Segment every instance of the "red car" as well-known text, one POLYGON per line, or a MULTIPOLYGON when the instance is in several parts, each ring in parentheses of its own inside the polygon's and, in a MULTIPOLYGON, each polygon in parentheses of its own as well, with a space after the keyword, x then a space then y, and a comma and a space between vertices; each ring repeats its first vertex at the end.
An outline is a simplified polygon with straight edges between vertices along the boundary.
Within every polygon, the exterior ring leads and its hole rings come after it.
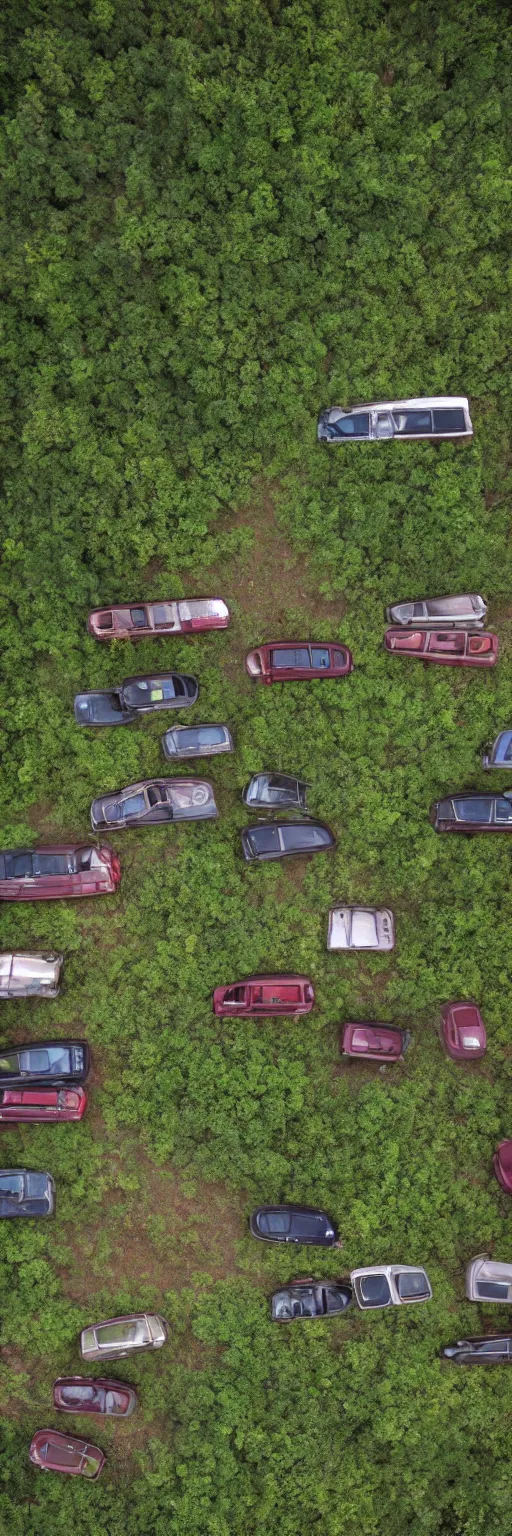
POLYGON ((226 628, 230 622, 230 614, 227 604, 220 598, 195 598, 176 601, 164 600, 133 605, 117 605, 104 609, 94 610, 89 614, 87 625, 89 633, 99 640, 110 640, 122 638, 138 639, 226 628))
POLYGON ((381 1023, 349 1023, 344 1026, 341 1041, 341 1051, 343 1055, 367 1060, 388 1061, 402 1059, 410 1041, 410 1032, 381 1023))
POLYGON ((474 1003, 462 1001, 446 1004, 442 1011, 441 1037, 448 1054, 453 1060, 478 1059, 486 1052, 486 1030, 478 1008, 474 1003))
POLYGON ((353 659, 349 649, 337 643, 276 641, 261 646, 247 654, 245 665, 250 676, 267 684, 279 681, 345 676, 353 670, 353 659))
POLYGON ((107 845, 95 846, 58 845, 49 847, 0 851, 0 900, 36 900, 91 896, 114 893, 120 883, 121 869, 119 859, 107 845))
POLYGON ((499 1144, 493 1159, 494 1167, 497 1180, 505 1191, 512 1194, 512 1140, 505 1140, 499 1144))
POLYGON ((300 975, 277 974, 273 975, 256 975, 234 985, 217 987, 213 994, 213 1011, 216 1016, 255 1017, 289 1016, 296 1017, 310 1012, 314 1003, 314 989, 308 978, 300 975))
POLYGON ((87 1095, 82 1088, 65 1089, 59 1088, 36 1087, 0 1090, 0 1122, 45 1122, 76 1121, 83 1117, 87 1104, 87 1095))
POLYGON ((74 1413, 95 1413, 116 1417, 127 1417, 133 1412, 137 1404, 137 1395, 134 1389, 121 1382, 108 1379, 75 1377, 59 1378, 53 1384, 53 1405, 56 1410, 74 1413))
POLYGON ((498 658, 499 643, 498 636, 490 632, 452 629, 448 631, 416 630, 408 631, 401 628, 388 628, 384 636, 384 647, 389 653, 411 656, 427 662, 463 667, 489 667, 495 665, 498 658))
POLYGON ((37 1431, 32 1440, 29 1453, 31 1462, 42 1469, 84 1476, 91 1480, 98 1478, 105 1463, 105 1456, 99 1448, 77 1437, 72 1437, 51 1429, 37 1431))

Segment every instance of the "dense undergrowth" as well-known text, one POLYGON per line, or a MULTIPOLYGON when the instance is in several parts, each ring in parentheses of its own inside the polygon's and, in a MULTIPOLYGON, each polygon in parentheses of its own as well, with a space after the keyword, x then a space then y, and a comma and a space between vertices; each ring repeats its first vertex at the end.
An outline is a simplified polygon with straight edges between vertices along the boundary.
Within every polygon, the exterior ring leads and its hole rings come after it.
POLYGON ((237 754, 189 768, 214 779, 222 818, 209 826, 118 835, 124 875, 119 896, 97 902, 4 908, 0 946, 62 948, 67 962, 59 1001, 4 1004, 2 1039, 86 1032, 96 1061, 89 1115, 81 1126, 3 1131, 3 1164, 47 1167, 57 1179, 57 1218, 53 1224, 1 1223, 2 1529, 11 1536, 60 1531, 116 1536, 511 1536, 509 1474, 512 1383, 506 1371, 462 1373, 440 1364, 440 1345, 509 1318, 464 1302, 464 1263, 484 1248, 512 1260, 507 1202, 491 1175, 495 1141, 510 1133, 512 851, 506 839, 437 839, 427 821, 430 801, 450 788, 481 787, 481 745, 511 721, 510 467, 512 41, 507 7, 496 0, 436 4, 180 0, 12 0, 4 6, 1 441, 1 845, 87 837, 89 801, 101 790, 160 772, 164 714, 124 731, 79 731, 71 713, 76 689, 172 665, 199 676, 197 719, 229 722, 237 754), (98 1486, 39 1475, 27 1465, 30 1435, 51 1417, 52 1377, 80 1367, 75 1339, 83 1323, 144 1304, 162 1310, 172 1324, 168 1348, 118 1373, 140 1384, 141 1411, 127 1426, 102 1425, 93 1436, 110 1454, 98 1486), (486 676, 402 666, 382 653, 383 605, 396 599, 452 591, 484 591, 503 646, 497 671, 486 676), (277 1280, 386 1260, 426 1263, 435 1291, 431 1306, 289 1331, 271 1327, 266 1297, 277 1280), (315 417, 321 404, 429 392, 469 392, 476 431, 472 447, 385 444, 328 451, 315 443, 315 417), (334 855, 248 869, 240 859, 241 789, 254 769, 295 770, 308 778, 310 805, 338 834, 334 855), (219 591, 234 611, 230 632, 195 641, 101 647, 85 635, 87 608, 114 599, 164 596, 219 591), (341 638, 353 648, 356 671, 346 682, 259 689, 244 674, 244 649, 270 636, 341 638), (302 1022, 222 1024, 210 1014, 215 984, 274 967, 311 973, 318 1005, 302 1022), (276 1198, 322 1203, 339 1221, 343 1254, 261 1252, 244 1226, 252 1202, 276 1198), (399 942, 392 957, 326 955, 327 908, 335 898, 393 906, 399 942), (354 1016, 407 1022, 414 1039, 405 1064, 381 1071, 339 1063, 339 1023, 354 1016), (464 994, 478 999, 488 1028, 488 1056, 470 1070, 443 1057, 436 1032, 442 1002, 464 994))

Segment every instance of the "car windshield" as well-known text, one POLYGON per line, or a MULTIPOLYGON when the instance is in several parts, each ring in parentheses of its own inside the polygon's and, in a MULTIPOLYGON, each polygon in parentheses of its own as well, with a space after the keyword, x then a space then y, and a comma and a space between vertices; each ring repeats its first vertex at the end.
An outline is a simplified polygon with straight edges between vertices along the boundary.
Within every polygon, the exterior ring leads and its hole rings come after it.
POLYGON ((291 799, 298 803, 297 781, 286 776, 274 775, 270 776, 262 775, 255 778, 253 785, 253 793, 254 797, 266 803, 278 804, 283 803, 289 803, 291 799))
POLYGON ((85 1404, 90 1404, 95 1401, 98 1395, 98 1389, 96 1386, 76 1383, 67 1385, 61 1389, 61 1395, 63 1402, 70 1406, 78 1403, 85 1404))
POLYGON ((0 1174, 0 1195, 5 1198, 11 1198, 19 1201, 22 1199, 24 1188, 24 1181, 22 1173, 8 1173, 0 1174))
POLYGON ((391 1300, 391 1294, 389 1284, 385 1275, 381 1274, 373 1274, 360 1277, 360 1291, 363 1304, 370 1305, 387 1305, 391 1300))
POLYGON ((290 1229, 290 1212, 263 1212, 259 1215, 258 1222, 260 1231, 269 1235, 286 1235, 290 1229))
POLYGON ((54 1046, 43 1048, 20 1050, 19 1055, 19 1070, 23 1073, 29 1073, 39 1075, 57 1075, 61 1073, 69 1073, 71 1069, 70 1052, 64 1047, 54 1046))
POLYGON ((106 1413, 114 1413, 120 1410, 123 1412, 128 1403, 128 1394, 119 1390, 110 1390, 106 1391, 105 1406, 106 1413))
POLYGON ((311 649, 312 666, 315 668, 324 669, 328 669, 330 665, 330 652, 328 647, 313 647, 311 649))
POLYGON ((471 1352, 479 1355, 500 1356, 505 1356, 508 1352, 508 1339, 502 1339, 490 1338, 490 1339, 473 1344, 469 1341, 471 1352))
POLYGON ((213 725, 185 731, 179 735, 178 744, 186 746, 190 748, 194 745, 219 745, 223 743, 225 739, 225 730, 223 726, 217 726, 213 725))
POLYGON ((370 423, 370 417, 369 412, 359 412, 353 414, 347 415, 334 422, 329 423, 329 431, 333 436, 346 437, 352 437, 356 436, 369 437, 370 423))
POLYGON ((488 797, 476 797, 472 799, 454 799, 453 803, 457 820, 468 823, 485 822, 491 822, 492 806, 492 799, 488 797))
POLYGON ((347 662, 347 654, 346 650, 340 649, 334 649, 332 652, 332 664, 334 668, 341 668, 346 666, 347 662))
POLYGON ((311 665, 309 649, 306 647, 298 647, 294 648, 288 648, 274 649, 271 653, 271 666, 275 669, 309 669, 311 665))
POLYGON ((251 829, 249 836, 250 842, 254 850, 259 853, 266 852, 277 852, 281 850, 278 828, 270 826, 268 827, 260 827, 251 829))
POLYGON ((274 1308, 274 1314, 276 1318, 285 1319, 291 1319, 294 1314, 294 1305, 290 1292, 283 1292, 275 1299, 274 1308))
POLYGON ((434 408, 433 414, 434 426, 434 432, 440 433, 453 432, 465 432, 465 414, 463 408, 457 407, 455 408, 434 408))
POLYGON ((429 1295, 429 1288, 426 1281, 426 1277, 423 1271, 419 1270, 407 1273, 399 1273, 395 1278, 398 1291, 401 1300, 409 1300, 429 1295))
POLYGON ((281 829, 282 838, 285 850, 302 849, 306 850, 311 847, 325 846, 330 840, 327 830, 323 828, 307 824, 303 825, 291 823, 281 829))
POLYGON ((507 732, 505 736, 500 738, 496 753, 496 757, 497 761, 512 762, 512 733, 507 732))

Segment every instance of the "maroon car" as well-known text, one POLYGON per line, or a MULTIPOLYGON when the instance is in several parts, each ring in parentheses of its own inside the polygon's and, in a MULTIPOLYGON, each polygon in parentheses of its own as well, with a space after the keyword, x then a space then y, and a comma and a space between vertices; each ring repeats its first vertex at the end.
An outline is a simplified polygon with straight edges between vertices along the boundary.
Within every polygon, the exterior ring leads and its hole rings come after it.
POLYGON ((29 1453, 31 1462, 42 1469, 84 1476, 91 1480, 98 1478, 105 1463, 105 1456, 99 1448, 79 1438, 66 1435, 51 1429, 42 1429, 35 1434, 32 1440, 29 1453))
POLYGON ((67 1088, 32 1087, 0 1090, 0 1122, 44 1122, 77 1121, 83 1117, 87 1104, 87 1096, 83 1088, 67 1088))
POLYGON ((40 900, 81 897, 115 893, 120 882, 121 870, 119 859, 107 845, 98 846, 89 844, 84 846, 62 845, 32 849, 9 850, 0 852, 0 900, 40 900))
POLYGON ((505 1140, 498 1145, 493 1161, 496 1178, 506 1193, 512 1193, 512 1140, 505 1140))
POLYGON ((454 1060, 477 1059, 486 1052, 486 1030, 479 1010, 475 1003, 462 1001, 448 1003, 442 1010, 441 1037, 448 1055, 454 1060))
POLYGON ((300 975, 277 974, 273 975, 255 975, 233 985, 217 987, 213 994, 213 1012, 218 1016, 252 1017, 265 1016, 289 1016, 296 1017, 310 1012, 314 1003, 314 989, 308 977, 300 975))
POLYGON ((344 1026, 340 1046, 343 1055, 368 1060, 389 1061, 402 1059, 410 1041, 410 1032, 389 1025, 373 1023, 349 1023, 344 1026))
POLYGON ((345 676, 353 670, 353 661, 350 649, 337 643, 276 641, 265 644, 249 652, 246 657, 246 669, 250 676, 267 684, 280 681, 345 676))
POLYGON ((53 1406, 60 1411, 74 1413, 92 1413, 118 1417, 126 1417, 132 1414, 138 1402, 136 1391, 124 1383, 108 1379, 73 1376, 56 1379, 53 1388, 53 1406))
POLYGON ((175 601, 164 600, 130 605, 117 605, 104 609, 93 610, 89 615, 87 625, 89 633, 99 640, 105 641, 122 638, 138 639, 226 628, 230 622, 230 613, 227 604, 220 598, 194 598, 175 601))
POLYGON ((494 665, 498 658, 499 643, 498 636, 493 633, 476 630, 449 630, 437 631, 418 629, 410 631, 394 627, 386 631, 384 637, 384 647, 389 653, 409 656, 427 662, 462 667, 489 667, 494 665))
POLYGON ((453 795, 433 804, 429 813, 429 819, 435 830, 440 833, 452 832, 470 835, 477 833, 512 833, 512 790, 507 790, 500 794, 485 794, 474 792, 453 795))

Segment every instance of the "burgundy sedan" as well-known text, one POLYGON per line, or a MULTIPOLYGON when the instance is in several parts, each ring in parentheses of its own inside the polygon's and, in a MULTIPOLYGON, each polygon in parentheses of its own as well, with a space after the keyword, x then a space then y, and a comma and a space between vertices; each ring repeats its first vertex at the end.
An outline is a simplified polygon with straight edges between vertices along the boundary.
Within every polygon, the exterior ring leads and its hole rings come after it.
POLYGON ((410 1043, 410 1032, 381 1023, 349 1023, 344 1026, 341 1042, 341 1051, 343 1055, 368 1060, 389 1061, 402 1059, 410 1043))
POLYGON ((495 665, 498 658, 499 642, 496 634, 489 632, 462 630, 436 631, 419 629, 408 631, 401 628, 388 628, 384 636, 384 647, 388 652, 420 659, 426 663, 434 663, 462 667, 489 667, 495 665))
POLYGON ((213 994, 213 1013, 218 1016, 252 1017, 265 1016, 289 1016, 296 1017, 310 1012, 314 1003, 314 989, 309 979, 303 975, 276 974, 272 975, 256 975, 233 985, 217 987, 213 994))
POLYGON ((79 1376, 57 1378, 53 1387, 53 1407, 61 1411, 75 1413, 92 1413, 118 1417, 126 1417, 132 1414, 138 1402, 136 1391, 124 1383, 113 1380, 98 1378, 92 1379, 79 1376))
POLYGON ((99 847, 92 845, 82 846, 59 845, 50 847, 41 847, 35 850, 21 849, 0 852, 0 900, 41 900, 82 897, 114 893, 120 883, 121 871, 119 859, 107 845, 99 847))
POLYGON ((90 634, 102 641, 123 638, 135 639, 148 637, 169 636, 226 628, 230 622, 230 613, 227 604, 220 598, 194 598, 175 601, 166 600, 130 605, 117 605, 104 609, 93 610, 88 616, 87 627, 90 634))
POLYGON ((448 1054, 453 1060, 478 1059, 486 1052, 486 1031, 478 1007, 472 1003, 463 1001, 446 1004, 442 1011, 441 1038, 448 1054))
POLYGON ((0 1122, 45 1122, 78 1121, 83 1117, 87 1104, 87 1095, 81 1087, 71 1089, 38 1087, 36 1088, 21 1088, 0 1090, 0 1122))
POLYGON ((505 1191, 512 1194, 512 1140, 505 1140, 498 1145, 493 1161, 495 1174, 498 1181, 505 1191))
POLYGON ((77 1437, 72 1437, 51 1429, 44 1429, 37 1432, 32 1439, 29 1453, 31 1462, 42 1469, 84 1476, 91 1480, 98 1478, 105 1463, 105 1456, 99 1448, 77 1437))
POLYGON ((308 680, 314 678, 342 677, 353 671, 353 659, 349 649, 337 643, 305 642, 270 642, 248 653, 246 657, 246 670, 251 677, 269 685, 276 681, 296 680, 308 680))

